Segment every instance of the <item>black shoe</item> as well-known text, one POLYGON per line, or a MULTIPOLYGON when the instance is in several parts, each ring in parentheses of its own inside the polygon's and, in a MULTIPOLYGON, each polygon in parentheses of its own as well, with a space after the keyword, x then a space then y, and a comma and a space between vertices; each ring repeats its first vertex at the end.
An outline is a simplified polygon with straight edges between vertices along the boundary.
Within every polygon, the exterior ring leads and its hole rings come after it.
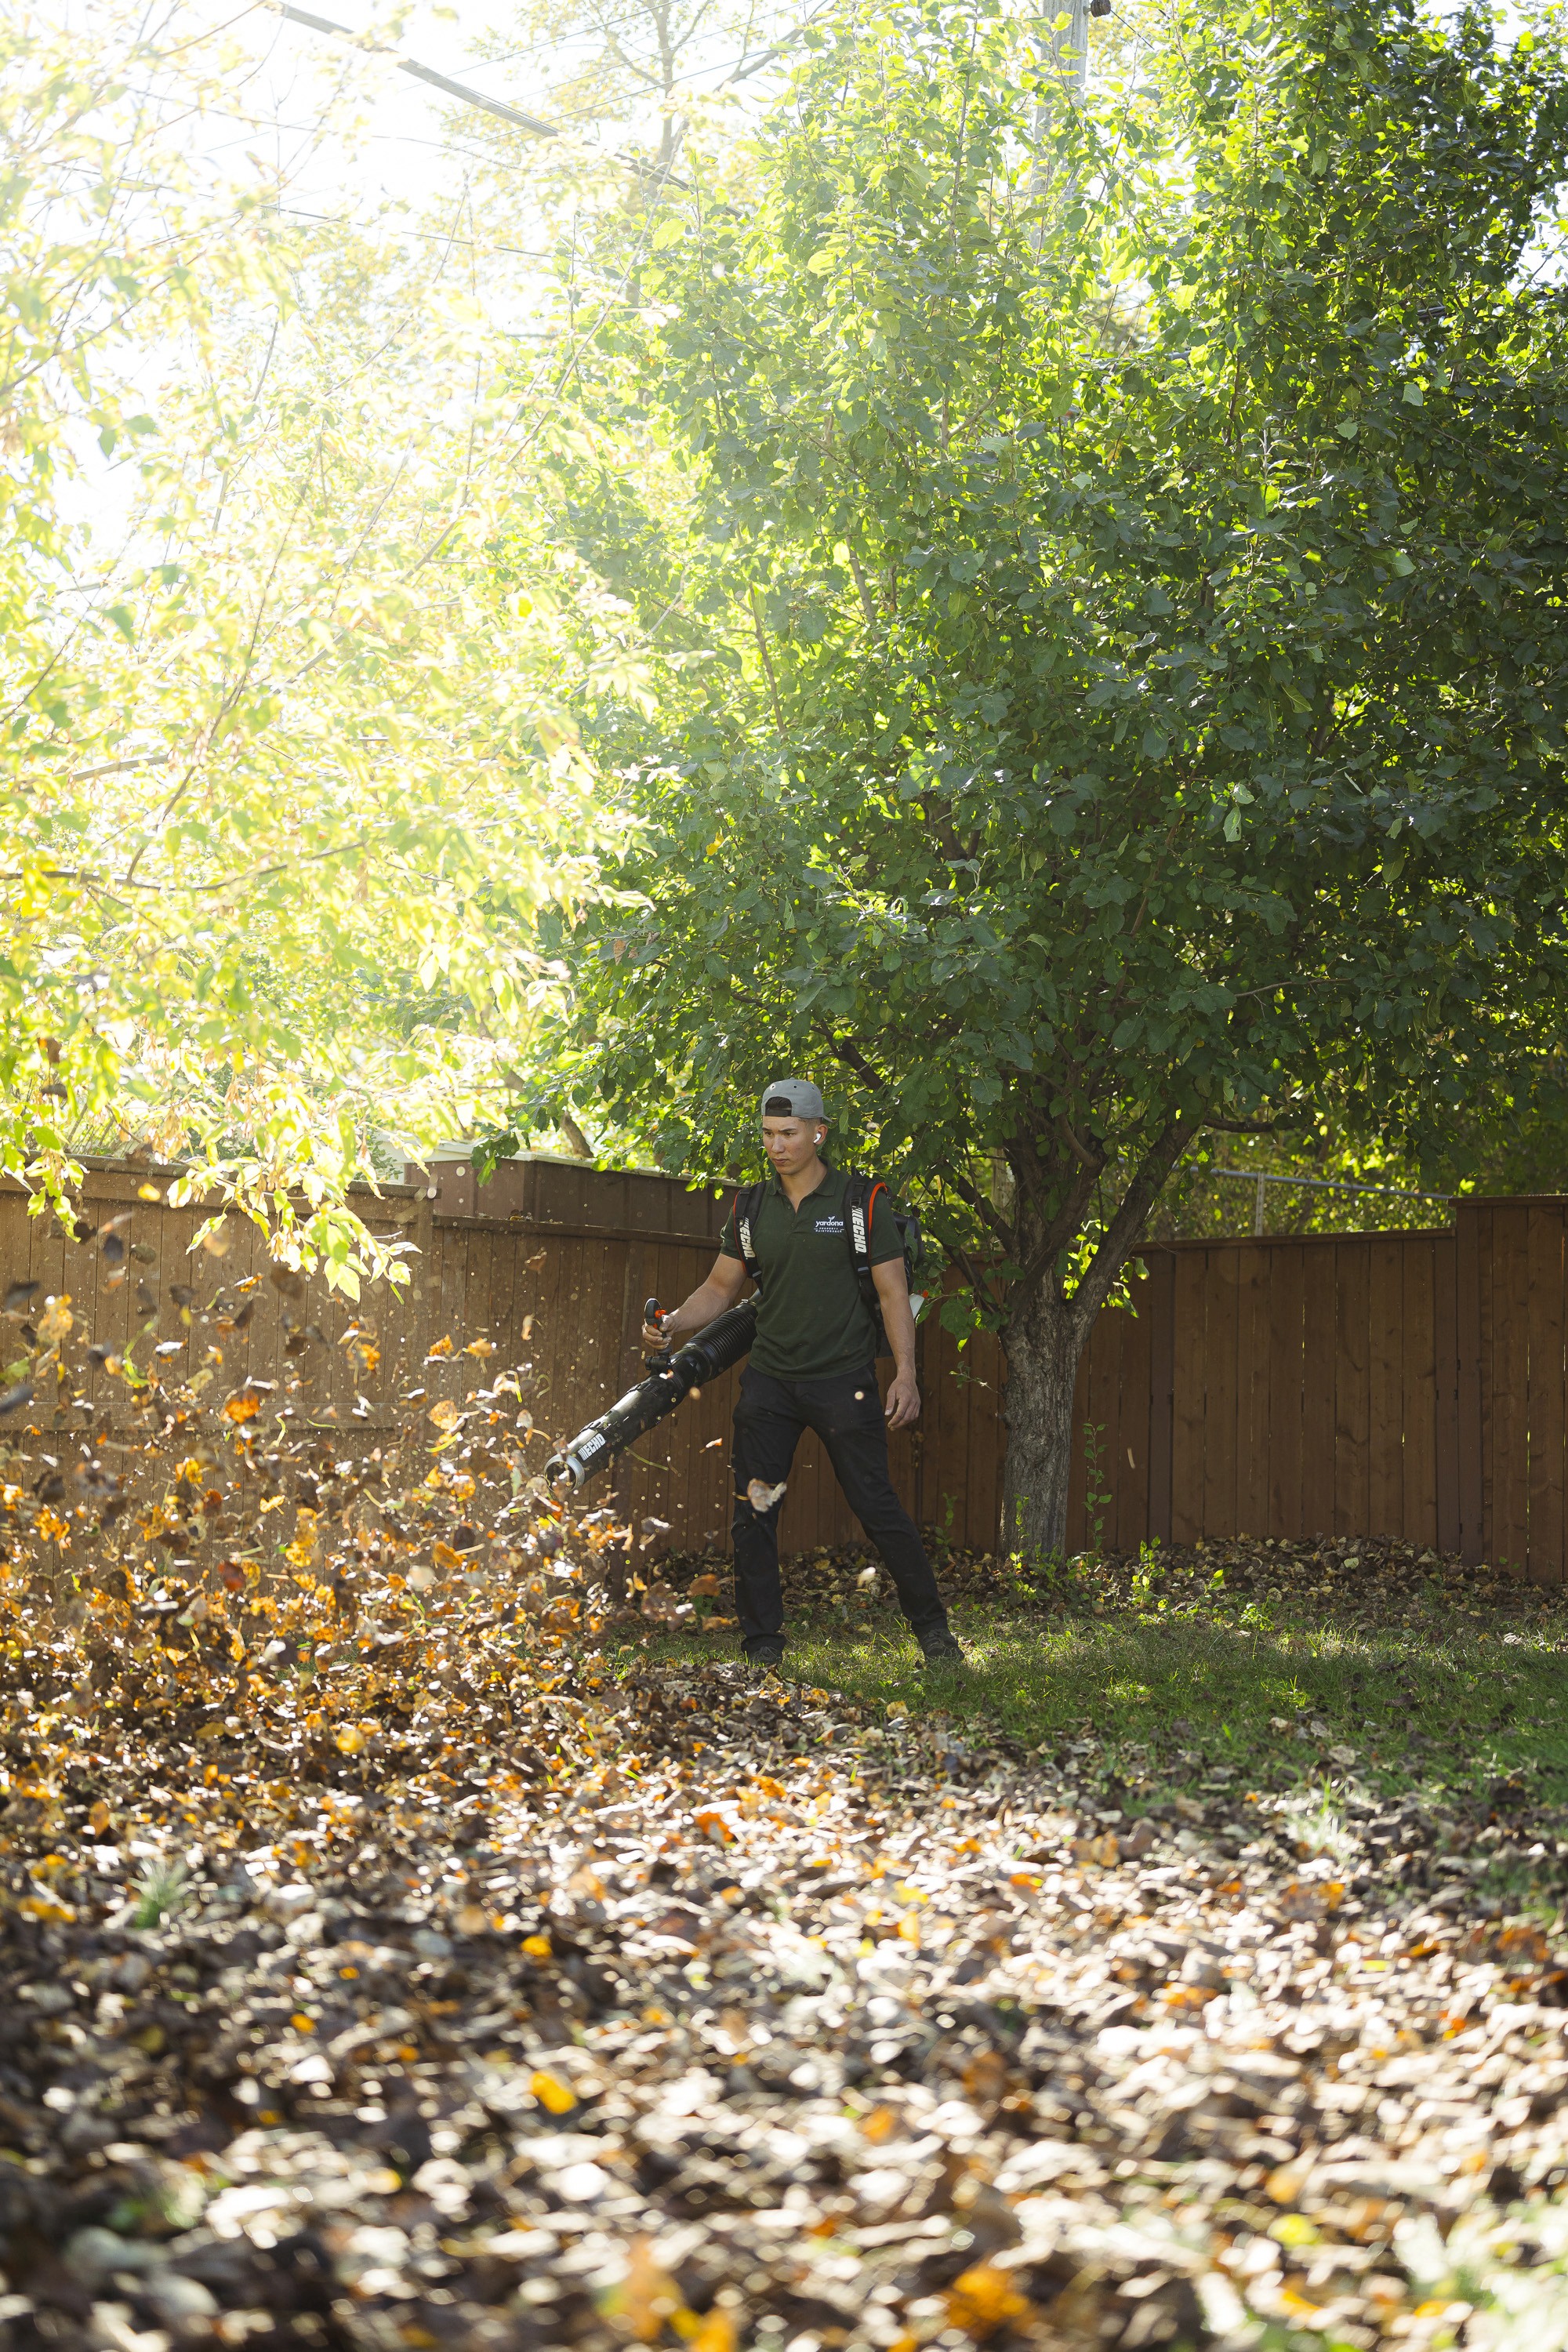
POLYGON ((785 1652, 785 1645, 780 1642, 762 1642, 747 1647, 744 1654, 747 1663, 762 1668, 776 1671, 782 1666, 785 1652))
POLYGON ((949 1631, 944 1630, 926 1637, 920 1637, 925 1664, 961 1666, 967 1664, 966 1654, 958 1641, 949 1631))

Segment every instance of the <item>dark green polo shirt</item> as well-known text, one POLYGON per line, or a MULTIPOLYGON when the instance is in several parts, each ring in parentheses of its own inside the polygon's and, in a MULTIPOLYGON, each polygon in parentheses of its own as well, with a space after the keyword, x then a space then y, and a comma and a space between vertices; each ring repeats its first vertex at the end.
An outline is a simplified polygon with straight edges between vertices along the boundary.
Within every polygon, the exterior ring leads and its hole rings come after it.
MULTIPOLYGON (((861 1370, 874 1361, 877 1345, 875 1322, 857 1280, 844 1207, 847 1174, 828 1166, 817 1189, 793 1209, 775 1173, 770 1175, 751 1234, 762 1276, 757 1336, 749 1358, 752 1367, 775 1378, 795 1381, 828 1378, 861 1370)), ((874 1208, 868 1246, 873 1265, 902 1257, 902 1241, 884 1192, 874 1208)), ((742 1260, 733 1203, 721 1239, 721 1255, 742 1260)))

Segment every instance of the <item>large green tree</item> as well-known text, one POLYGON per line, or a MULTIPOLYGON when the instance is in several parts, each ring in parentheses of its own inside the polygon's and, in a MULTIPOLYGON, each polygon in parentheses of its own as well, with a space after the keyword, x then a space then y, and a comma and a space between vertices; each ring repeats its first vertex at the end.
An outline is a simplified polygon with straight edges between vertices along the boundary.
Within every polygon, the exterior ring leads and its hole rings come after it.
POLYGON ((1243 13, 1187 4, 1150 23, 1122 79, 1100 75, 1079 105, 987 0, 930 0, 823 37, 749 152, 665 204, 647 267, 588 392, 602 443, 565 486, 575 541, 635 608, 659 664, 658 724, 626 723, 613 746, 639 832, 618 878, 639 900, 562 933, 578 993, 554 1054, 580 1109, 652 1139, 668 1164, 711 1176, 743 1152, 757 1084, 783 1064, 837 1072, 847 1150, 872 1152, 920 1196, 1007 1350, 1008 1504, 1014 1538, 1052 1549, 1063 1540, 1076 1364, 1169 1176, 1197 1136, 1314 1118, 1412 1148, 1535 1054, 1561 1009, 1568 363, 1550 215, 1568 160, 1563 59, 1544 29, 1500 44, 1489 11, 1436 24, 1400 0, 1316 0, 1243 13))

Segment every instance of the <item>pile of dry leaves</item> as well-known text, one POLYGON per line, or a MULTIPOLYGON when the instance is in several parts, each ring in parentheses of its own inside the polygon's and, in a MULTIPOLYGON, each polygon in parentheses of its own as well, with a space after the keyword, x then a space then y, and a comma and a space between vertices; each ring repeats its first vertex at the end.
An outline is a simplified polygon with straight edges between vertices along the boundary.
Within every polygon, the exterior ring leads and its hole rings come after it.
POLYGON ((1231 1789, 1155 1807, 1105 1785, 1091 1734, 1047 1757, 958 1737, 943 1713, 883 1717, 732 1664, 659 1665, 638 1643, 692 1603, 638 1576, 637 1541, 602 1511, 563 1522, 530 1487, 522 1375, 477 1370, 470 1392, 357 1452, 237 1389, 223 1404, 150 1388, 131 1423, 61 1436, 18 1408, 6 1423, 0 1745, 0 2342, 142 2352, 206 2344, 321 2347, 861 2347, 1498 2345, 1564 2341, 1568 2221, 1550 2202, 1568 2176, 1567 1979, 1541 1926, 1389 1892, 1388 1874, 1314 1855, 1284 1799, 1231 1789))

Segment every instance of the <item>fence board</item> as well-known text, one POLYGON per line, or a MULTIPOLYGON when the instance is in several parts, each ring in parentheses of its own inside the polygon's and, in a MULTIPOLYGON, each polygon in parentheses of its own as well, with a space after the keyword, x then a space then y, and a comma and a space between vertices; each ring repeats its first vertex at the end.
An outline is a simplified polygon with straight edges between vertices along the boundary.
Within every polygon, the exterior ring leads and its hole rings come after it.
POLYGON ((1483 1376, 1482 1249, 1485 1210, 1481 1207, 1457 1216, 1455 1232, 1456 1272, 1458 1473, 1461 1555, 1472 1565, 1483 1559, 1486 1536, 1485 1435, 1490 1401, 1483 1376))
POLYGON ((1302 1522, 1303 1332, 1306 1252, 1287 1244, 1272 1246, 1266 1258, 1272 1276, 1268 1295, 1268 1395, 1267 1517, 1260 1530, 1277 1538, 1295 1534, 1302 1522))
POLYGON ((1370 1533, 1367 1465, 1370 1433, 1370 1390, 1367 1363, 1369 1267, 1365 1244, 1352 1238, 1337 1241, 1333 1251, 1336 1318, 1334 1459, 1333 1507, 1330 1526, 1335 1536, 1370 1533))
POLYGON ((1301 1472, 1300 1533, 1326 1537, 1335 1525, 1337 1365, 1339 1307, 1336 1277, 1336 1242, 1330 1240, 1303 1246, 1301 1472))
POLYGON ((1119 1310, 1114 1318, 1120 1328, 1118 1446, 1114 1459, 1114 1541, 1119 1549, 1135 1549, 1149 1531, 1149 1399, 1152 1371, 1152 1283, 1145 1277, 1132 1286, 1133 1311, 1119 1310))
POLYGON ((1458 1327, 1458 1255, 1455 1237, 1446 1234, 1433 1235, 1434 1410, 1436 1544, 1444 1550, 1458 1551, 1461 1547, 1458 1327))
MULTIPOLYGON (((939 1528, 956 1529, 961 1525, 977 1397, 981 1348, 977 1340, 962 1349, 944 1332, 941 1353, 947 1370, 940 1384, 942 1400, 938 1411, 937 1444, 934 1448, 934 1479, 928 1469, 925 1511, 928 1522, 939 1528)), ((995 1521, 991 1522, 994 1541, 995 1521)))
POLYGON ((1402 1335, 1398 1406, 1403 1436, 1403 1480, 1395 1527, 1405 1538, 1429 1547, 1437 1541, 1436 1439, 1438 1388, 1436 1347, 1436 1248, 1427 1237, 1421 1236, 1421 1245, 1404 1246, 1398 1255, 1403 1281, 1402 1335))
POLYGON ((1560 1210, 1531 1206, 1527 1213, 1529 1358, 1528 1444, 1528 1570, 1534 1582, 1556 1580, 1563 1546, 1565 1418, 1568 1414, 1563 1358, 1563 1223, 1560 1210))
POLYGON ((1174 1370, 1174 1295, 1175 1260, 1172 1253, 1164 1250, 1149 1255, 1149 1314, 1151 1355, 1148 1451, 1149 1461, 1147 1532, 1152 1541, 1169 1541, 1172 1535, 1172 1458, 1174 1370))
POLYGON ((1527 1209, 1498 1205, 1491 1210, 1491 1279, 1492 1498, 1490 1550, 1510 1574, 1524 1575, 1528 1557, 1529 1265, 1527 1209))
POLYGON ((1270 1250, 1250 1245, 1236 1252, 1237 1284, 1237 1497, 1235 1508, 1238 1530, 1261 1538, 1268 1531, 1269 1516, 1270 1379, 1270 1250))
POLYGON ((1208 1302, 1205 1332, 1205 1430, 1204 1526, 1210 1530, 1221 1526, 1236 1530, 1238 1293, 1239 1289, 1239 1254, 1223 1248, 1210 1253, 1208 1266, 1208 1302))
POLYGON ((1368 1414, 1366 1532, 1391 1535, 1403 1525, 1404 1498, 1402 1351, 1403 1346, 1403 1260, 1406 1253, 1397 1238, 1374 1241, 1368 1248, 1367 1375, 1368 1414))
POLYGON ((1208 1253, 1184 1250, 1174 1253, 1173 1288, 1173 1386, 1171 1536, 1174 1542, 1184 1545, 1196 1540, 1205 1528, 1205 1434, 1207 1424, 1206 1355, 1208 1253))

